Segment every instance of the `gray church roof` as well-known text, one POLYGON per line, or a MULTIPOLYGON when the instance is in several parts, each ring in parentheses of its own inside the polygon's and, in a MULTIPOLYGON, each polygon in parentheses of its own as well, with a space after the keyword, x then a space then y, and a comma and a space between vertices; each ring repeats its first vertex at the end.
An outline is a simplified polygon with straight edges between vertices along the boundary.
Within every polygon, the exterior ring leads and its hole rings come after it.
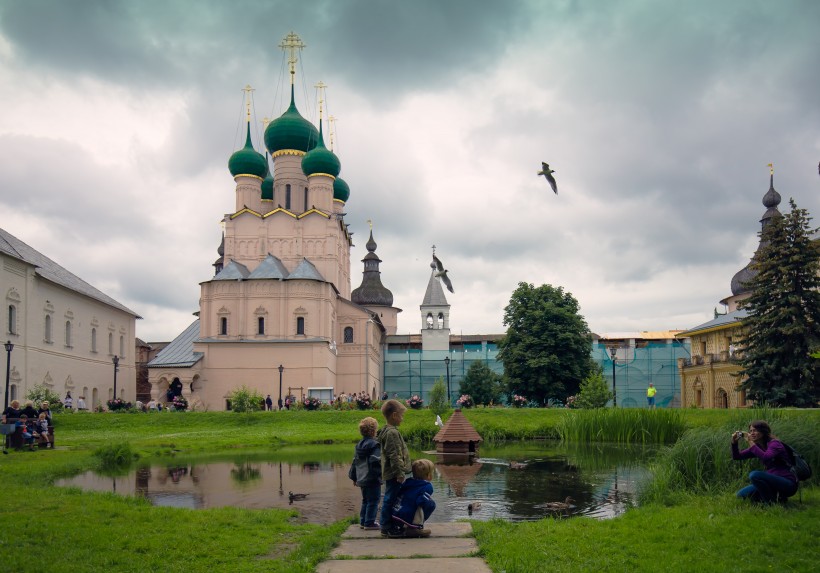
POLYGON ((433 269, 430 277, 425 295, 421 306, 449 306, 439 279, 435 276, 436 270, 433 269))
POLYGON ((288 277, 288 272, 281 260, 269 253, 267 256, 247 278, 250 279, 274 279, 283 280, 288 277))
POLYGON ((51 282, 125 312, 137 318, 142 318, 133 311, 97 289, 64 268, 44 255, 18 239, 6 231, 0 228, 0 250, 9 256, 23 261, 34 266, 36 274, 51 282))
POLYGON ((200 328, 200 322, 198 318, 184 331, 179 335, 154 358, 147 366, 148 368, 179 367, 190 367, 197 363, 203 356, 203 353, 193 351, 193 343, 199 338, 200 328))
POLYGON ((677 334, 677 337, 685 337, 690 336, 699 332, 734 323, 738 323, 748 316, 748 311, 739 309, 734 311, 719 315, 712 320, 692 328, 686 331, 677 334))
POLYGON ((314 280, 325 282, 325 280, 313 264, 304 257, 297 267, 287 278, 287 280, 301 279, 314 280))
POLYGON ((240 280, 248 278, 250 272, 246 266, 231 259, 230 262, 211 280, 240 280))

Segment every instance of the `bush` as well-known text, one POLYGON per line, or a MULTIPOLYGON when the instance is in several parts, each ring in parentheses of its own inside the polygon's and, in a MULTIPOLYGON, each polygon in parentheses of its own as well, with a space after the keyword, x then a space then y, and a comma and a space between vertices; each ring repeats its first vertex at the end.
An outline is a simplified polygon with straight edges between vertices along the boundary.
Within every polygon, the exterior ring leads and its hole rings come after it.
POLYGON ((512 398, 511 403, 513 407, 520 408, 526 406, 528 402, 527 398, 521 395, 513 394, 512 398))
POLYGON ((63 405, 62 400, 59 395, 53 392, 49 387, 44 384, 37 384, 28 391, 25 396, 26 400, 32 400, 36 408, 39 407, 43 401, 49 402, 49 407, 53 414, 63 411, 63 405))
POLYGON ((424 400, 418 395, 414 395, 409 399, 408 399, 406 403, 409 408, 416 409, 422 409, 424 400))
POLYGON ((574 407, 585 409, 603 408, 613 396, 612 392, 608 388, 601 372, 599 370, 589 375, 585 380, 581 382, 580 390, 574 402, 574 407))
POLYGON ((320 408, 321 404, 320 400, 318 398, 311 396, 306 396, 302 403, 304 409, 309 410, 316 410, 320 408))
POLYGON ((186 398, 185 399, 182 395, 178 395, 173 397, 172 404, 173 408, 178 411, 184 411, 188 409, 189 404, 186 398))
POLYGON ((104 469, 116 469, 130 466, 131 462, 137 457, 132 451, 129 443, 124 441, 119 442, 110 443, 103 446, 94 451, 94 455, 100 460, 100 466, 104 469))
POLYGON ((372 409, 372 402, 370 396, 365 394, 356 396, 356 402, 358 409, 363 410, 367 410, 372 409))
POLYGON ((124 411, 129 410, 133 408, 133 404, 124 400, 120 398, 115 398, 106 402, 109 411, 113 412, 120 411, 124 411))
POLYGON ((440 377, 435 383, 432 388, 429 395, 429 409, 436 415, 441 415, 447 413, 450 409, 449 401, 447 396, 447 392, 444 380, 440 377))
POLYGON ((258 411, 262 409, 263 397, 257 390, 249 388, 243 385, 243 386, 235 390, 228 396, 231 404, 231 408, 234 412, 243 413, 258 411))
POLYGON ((469 394, 464 394, 458 398, 456 402, 457 406, 466 409, 471 408, 474 404, 473 400, 469 394))

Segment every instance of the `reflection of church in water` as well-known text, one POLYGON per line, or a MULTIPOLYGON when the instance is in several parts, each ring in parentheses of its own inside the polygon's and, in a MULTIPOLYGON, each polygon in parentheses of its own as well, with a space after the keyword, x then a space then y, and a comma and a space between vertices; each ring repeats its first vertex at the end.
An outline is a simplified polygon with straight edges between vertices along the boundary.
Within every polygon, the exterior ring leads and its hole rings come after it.
POLYGON ((152 400, 164 400, 181 393, 192 405, 217 410, 226 409, 229 394, 243 385, 273 397, 313 395, 325 401, 340 393, 366 392, 374 397, 385 391, 408 398, 411 393, 426 393, 437 378, 451 378, 454 393, 471 360, 483 360, 497 371, 495 337, 450 336, 449 307, 438 278, 432 273, 421 309, 422 335, 396 335, 399 308, 393 306, 393 294, 382 284, 372 229, 366 245, 362 282, 358 288, 351 289, 350 258, 353 241, 343 210, 351 196, 351 187, 339 176, 342 164, 333 150, 333 139, 327 147, 322 121, 324 84, 319 83, 319 128, 300 115, 295 102, 296 63, 304 43, 292 32, 281 42, 290 68, 290 104, 284 112, 265 127, 264 142, 271 161, 253 148, 249 94, 245 146, 230 157, 228 166, 235 183, 233 207, 222 219, 224 233, 213 277, 202 282, 197 318, 147 365, 152 400))

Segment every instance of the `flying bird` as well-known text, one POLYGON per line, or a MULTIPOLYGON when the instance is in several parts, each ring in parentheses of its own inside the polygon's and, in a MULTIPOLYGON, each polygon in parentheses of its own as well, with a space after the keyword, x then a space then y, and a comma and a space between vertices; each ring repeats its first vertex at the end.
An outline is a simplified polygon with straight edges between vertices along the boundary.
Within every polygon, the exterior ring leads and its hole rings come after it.
POLYGON ((539 175, 544 175, 550 186, 556 195, 557 193, 557 184, 555 179, 552 175, 555 171, 551 169, 546 162, 542 162, 542 170, 537 173, 539 175))
POLYGON ((435 276, 440 278, 450 292, 454 294, 454 290, 451 282, 447 274, 448 271, 445 269, 441 261, 433 253, 433 259, 437 273, 436 271, 435 276))

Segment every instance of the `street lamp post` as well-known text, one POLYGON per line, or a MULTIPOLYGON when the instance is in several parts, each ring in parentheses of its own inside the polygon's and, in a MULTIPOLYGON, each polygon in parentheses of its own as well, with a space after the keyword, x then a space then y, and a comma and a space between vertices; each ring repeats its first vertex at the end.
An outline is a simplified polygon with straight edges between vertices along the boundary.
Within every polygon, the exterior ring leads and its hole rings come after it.
POLYGON ((6 381, 5 390, 4 407, 7 409, 9 405, 10 378, 10 356, 12 351, 15 345, 9 341, 7 341, 4 346, 7 353, 7 364, 6 381))
POLYGON ((447 387, 448 405, 451 405, 450 376, 450 364, 451 360, 449 356, 444 358, 446 367, 447 387))
POLYGON ((617 407, 616 379, 616 370, 615 370, 617 358, 617 348, 615 347, 610 348, 612 364, 612 380, 613 402, 613 407, 617 407))
POLYGON ((278 366, 279 376, 279 390, 278 407, 281 412, 283 404, 282 397, 282 378, 284 369, 283 365, 278 366))
POLYGON ((114 354, 112 360, 114 367, 113 393, 114 394, 113 399, 116 400, 117 398, 117 377, 119 361, 119 356, 114 354))

